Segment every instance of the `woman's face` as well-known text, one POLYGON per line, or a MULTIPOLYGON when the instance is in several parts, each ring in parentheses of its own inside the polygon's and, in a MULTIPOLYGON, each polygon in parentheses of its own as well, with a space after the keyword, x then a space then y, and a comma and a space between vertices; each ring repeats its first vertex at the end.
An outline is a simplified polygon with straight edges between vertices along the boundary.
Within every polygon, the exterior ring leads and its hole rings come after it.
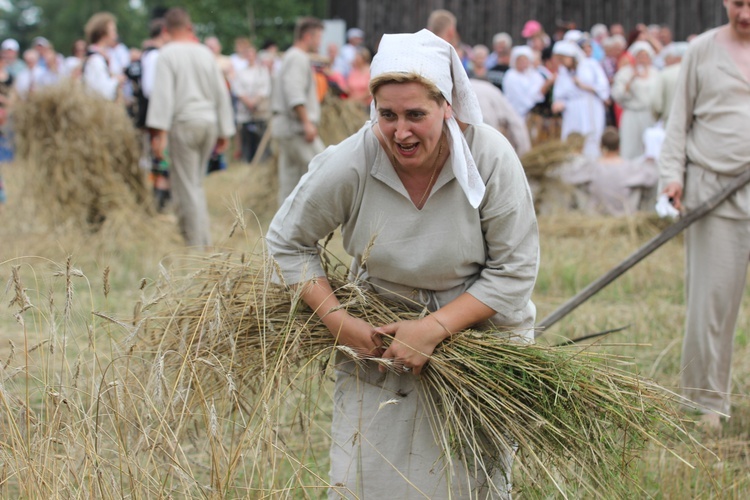
POLYGON ((586 57, 591 57, 593 53, 593 48, 591 43, 589 42, 585 42, 585 43, 581 45, 581 47, 586 57))
POLYGON ((106 45, 113 47, 117 45, 118 37, 118 33, 116 24, 112 22, 107 24, 106 45))
POLYGON ((443 131, 443 122, 451 116, 451 108, 447 103, 439 104, 429 96, 425 87, 421 83, 411 82, 400 84, 395 83, 383 85, 376 90, 375 99, 379 127, 386 147, 401 167, 407 169, 431 168, 438 153, 438 147, 443 131))
POLYGON ((525 55, 519 55, 515 61, 515 69, 519 72, 523 72, 527 70, 530 66, 530 62, 529 58, 525 55))
POLYGON ((650 56, 647 51, 641 49, 635 56, 635 61, 637 65, 642 66, 650 66, 652 61, 650 56))
POLYGON ((573 57, 567 56, 560 54, 555 55, 558 59, 558 63, 563 66, 570 70, 574 69, 575 67, 575 60, 573 57))

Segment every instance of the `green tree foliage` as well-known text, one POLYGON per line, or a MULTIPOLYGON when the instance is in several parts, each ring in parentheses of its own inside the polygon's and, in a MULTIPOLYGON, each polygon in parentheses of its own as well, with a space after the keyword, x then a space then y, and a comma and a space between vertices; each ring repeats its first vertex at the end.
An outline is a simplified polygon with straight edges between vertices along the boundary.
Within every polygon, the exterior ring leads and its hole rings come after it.
POLYGON ((158 6, 184 6, 191 15, 198 36, 202 38, 209 35, 215 35, 221 40, 226 52, 231 52, 232 42, 236 37, 248 37, 260 44, 267 39, 272 39, 283 48, 291 45, 293 38, 293 26, 297 17, 308 15, 324 18, 327 14, 327 0, 153 0, 143 0, 149 11, 158 6))
POLYGON ((84 38, 84 25, 95 12, 108 11, 118 18, 118 28, 122 41, 128 45, 139 45, 147 33, 147 18, 145 9, 137 7, 137 3, 120 0, 87 0, 71 1, 49 0, 10 0, 11 9, 8 16, 15 21, 8 23, 7 32, 2 36, 11 36, 18 39, 24 49, 28 47, 34 36, 43 36, 50 40, 58 52, 68 55, 75 39, 84 38))
POLYGON ((123 42, 129 46, 139 46, 147 36, 148 22, 155 8, 181 6, 187 9, 193 19, 198 36, 202 38, 209 35, 216 35, 221 40, 226 52, 231 52, 233 39, 240 36, 250 37, 258 44, 270 38, 284 48, 292 44, 294 20, 299 16, 312 15, 323 18, 327 16, 328 0, 63 0, 5 0, 4 4, 10 8, 4 12, 0 1, 0 38, 11 37, 18 39, 23 49, 28 47, 33 37, 41 35, 49 39, 60 53, 68 54, 73 42, 84 35, 83 29, 86 22, 95 12, 106 11, 113 13, 118 18, 118 31, 123 42))

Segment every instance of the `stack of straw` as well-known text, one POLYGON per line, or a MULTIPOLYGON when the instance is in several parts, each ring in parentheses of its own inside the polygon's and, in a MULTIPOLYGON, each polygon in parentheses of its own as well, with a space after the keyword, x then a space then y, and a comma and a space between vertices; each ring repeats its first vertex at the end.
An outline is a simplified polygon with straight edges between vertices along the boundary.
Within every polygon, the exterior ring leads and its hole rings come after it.
POLYGON ((121 104, 105 100, 84 89, 79 83, 67 81, 56 85, 37 90, 26 99, 18 102, 13 115, 19 162, 27 175, 27 195, 35 199, 40 210, 36 217, 47 217, 53 225, 71 221, 78 225, 97 231, 107 218, 119 216, 120 220, 131 220, 138 213, 148 213, 151 205, 144 172, 138 165, 140 150, 137 133, 121 104))
MULTIPOLYGON (((629 361, 578 347, 558 348, 512 342, 489 331, 465 331, 438 346, 421 378, 423 388, 441 421, 433 423, 437 439, 451 455, 490 471, 493 467, 492 459, 517 444, 520 460, 516 461, 525 473, 548 478, 563 492, 561 478, 594 495, 631 495, 635 486, 629 481, 628 469, 647 444, 655 443, 668 449, 675 440, 691 442, 673 405, 678 397, 628 370, 629 361)), ((237 409, 252 406, 250 394, 263 394, 271 373, 297 377, 301 367, 310 367, 328 359, 335 350, 352 351, 335 345, 329 332, 293 291, 271 282, 269 267, 259 258, 248 261, 221 255, 209 258, 183 281, 170 279, 160 285, 160 297, 144 307, 149 313, 133 332, 142 340, 140 348, 155 355, 151 377, 156 383, 154 394, 164 393, 166 402, 176 393, 183 395, 179 406, 185 408, 228 397, 237 399, 237 409)), ((420 317, 425 311, 412 311, 385 301, 344 280, 345 271, 329 266, 328 275, 340 301, 349 313, 376 325, 420 317)))
POLYGON ((582 150, 584 138, 579 134, 572 134, 564 140, 557 139, 538 144, 522 156, 520 159, 528 178, 541 180, 544 179, 549 170, 562 164, 570 160, 575 153, 582 150))
POLYGON ((340 98, 329 93, 324 99, 321 108, 321 120, 319 130, 321 139, 325 145, 332 145, 337 144, 358 131, 369 118, 367 112, 363 110, 359 104, 353 101, 340 98))

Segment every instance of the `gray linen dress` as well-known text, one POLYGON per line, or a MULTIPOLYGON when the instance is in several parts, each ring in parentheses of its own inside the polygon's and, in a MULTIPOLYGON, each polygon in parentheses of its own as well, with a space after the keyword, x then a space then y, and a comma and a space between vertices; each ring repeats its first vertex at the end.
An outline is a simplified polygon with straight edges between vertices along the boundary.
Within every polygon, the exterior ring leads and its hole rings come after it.
MULTIPOLYGON (((497 326, 514 328, 518 335, 532 340, 535 308, 530 299, 538 268, 538 232, 532 199, 522 167, 510 144, 501 134, 488 125, 468 126, 465 136, 487 189, 478 210, 471 207, 448 162, 439 174, 435 186, 421 211, 415 207, 368 122, 358 133, 316 157, 306 175, 275 216, 267 235, 268 247, 289 285, 324 275, 315 243, 340 225, 346 251, 353 257, 352 278, 367 281, 379 294, 406 297, 433 311, 467 292, 497 312, 490 321, 497 326)), ((469 473, 464 465, 449 466, 435 438, 421 380, 410 374, 380 374, 374 364, 356 365, 341 356, 337 360, 331 454, 330 498, 491 498, 508 496, 509 482, 502 473, 491 478, 496 487, 488 486, 481 474, 469 473)), ((513 456, 498 457, 508 469, 513 456)))

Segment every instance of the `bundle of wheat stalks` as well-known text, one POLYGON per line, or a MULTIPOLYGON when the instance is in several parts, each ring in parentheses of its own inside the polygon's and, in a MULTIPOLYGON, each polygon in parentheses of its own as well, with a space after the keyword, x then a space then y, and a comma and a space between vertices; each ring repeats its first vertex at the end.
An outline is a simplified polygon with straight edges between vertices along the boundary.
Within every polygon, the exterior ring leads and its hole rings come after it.
POLYGON ((13 116, 19 162, 27 175, 26 195, 36 200, 40 209, 37 217, 47 217, 53 225, 72 220, 82 226, 98 229, 108 217, 123 214, 131 218, 138 212, 146 212, 150 207, 150 194, 146 186, 144 173, 138 166, 140 151, 137 133, 122 104, 108 101, 84 89, 79 82, 65 81, 59 84, 39 89, 17 104, 13 116))
MULTIPOLYGON (((593 494, 615 497, 632 493, 635 486, 629 482, 628 468, 650 442, 667 447, 676 440, 691 442, 674 407, 676 395, 630 372, 627 360, 579 347, 550 347, 514 342, 492 332, 465 331, 438 346, 421 377, 422 387, 441 420, 433 423, 437 439, 451 455, 482 468, 493 469, 492 458, 517 445, 519 449, 518 465, 526 473, 552 479, 562 492, 561 479, 593 494)), ((141 347, 157 358, 151 374, 156 394, 178 388, 184 409, 200 404, 191 397, 212 401, 232 395, 240 409, 253 405, 247 399, 267 392, 268 373, 298 376, 301 367, 320 366, 336 350, 351 351, 343 346, 336 347, 331 336, 314 314, 302 304, 295 292, 271 281, 269 267, 260 257, 248 260, 219 255, 208 259, 185 279, 161 283, 159 297, 145 307, 150 311, 136 330, 141 347)), ((376 326, 425 314, 383 300, 344 280, 339 267, 329 266, 328 274, 343 308, 376 326)))

